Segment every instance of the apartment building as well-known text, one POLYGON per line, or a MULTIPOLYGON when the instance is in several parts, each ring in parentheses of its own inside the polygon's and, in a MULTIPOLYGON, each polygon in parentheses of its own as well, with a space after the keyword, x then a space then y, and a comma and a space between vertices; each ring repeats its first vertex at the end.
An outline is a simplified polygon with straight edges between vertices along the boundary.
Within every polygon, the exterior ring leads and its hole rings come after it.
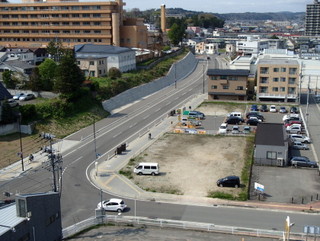
POLYGON ((314 0, 314 3, 312 4, 307 4, 305 20, 305 35, 308 36, 315 36, 320 35, 320 4, 318 0, 314 0))
POLYGON ((78 44, 90 43, 108 45, 121 46, 121 42, 126 47, 134 47, 145 48, 147 45, 147 27, 143 25, 141 20, 132 21, 134 20, 127 21, 123 16, 123 6, 126 4, 121 1, 123 0, 107 1, 80 2, 77 0, 68 1, 58 0, 25 0, 21 3, 15 3, 1 2, 0 7, 0 45, 8 47, 46 47, 50 41, 61 41, 64 47, 72 47, 78 44), (131 33, 139 31, 134 35, 131 33))
POLYGON ((299 90, 300 72, 299 64, 297 60, 273 59, 259 59, 257 62, 257 82, 256 97, 258 101, 263 101, 267 100, 289 102, 293 102, 297 101, 298 97, 299 90))
POLYGON ((228 100, 247 100, 247 90, 249 74, 249 70, 245 70, 241 69, 240 70, 222 69, 208 69, 207 73, 208 77, 208 100, 215 100, 219 99, 228 100))

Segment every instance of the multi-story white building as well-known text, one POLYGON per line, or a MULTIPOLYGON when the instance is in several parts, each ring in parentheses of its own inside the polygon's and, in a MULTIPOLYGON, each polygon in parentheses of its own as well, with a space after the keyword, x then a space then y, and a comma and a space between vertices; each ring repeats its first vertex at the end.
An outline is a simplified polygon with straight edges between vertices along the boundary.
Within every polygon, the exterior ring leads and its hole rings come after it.
POLYGON ((320 4, 318 0, 314 0, 314 3, 312 4, 307 4, 306 14, 305 19, 305 35, 310 36, 315 36, 320 35, 320 4))

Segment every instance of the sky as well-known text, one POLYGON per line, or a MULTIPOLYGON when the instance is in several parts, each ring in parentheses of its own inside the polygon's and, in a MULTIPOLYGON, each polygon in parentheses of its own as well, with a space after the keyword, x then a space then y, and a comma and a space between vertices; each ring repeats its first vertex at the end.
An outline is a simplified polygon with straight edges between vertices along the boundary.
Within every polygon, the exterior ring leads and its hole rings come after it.
POLYGON ((282 11, 299 12, 306 12, 306 4, 312 4, 314 0, 199 0, 199 2, 195 0, 122 0, 127 4, 123 9, 129 10, 133 8, 137 8, 141 10, 153 9, 158 8, 163 4, 165 4, 167 8, 182 8, 186 10, 199 11, 217 13, 232 13, 255 12, 278 12, 282 11))

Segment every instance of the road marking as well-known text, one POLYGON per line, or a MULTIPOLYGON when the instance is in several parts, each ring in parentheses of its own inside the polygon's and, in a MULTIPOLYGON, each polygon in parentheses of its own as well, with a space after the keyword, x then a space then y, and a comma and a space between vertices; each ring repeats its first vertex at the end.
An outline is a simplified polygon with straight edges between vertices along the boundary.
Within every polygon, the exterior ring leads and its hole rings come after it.
POLYGON ((80 157, 79 157, 72 162, 70 163, 63 169, 62 174, 63 175, 65 171, 66 171, 68 167, 72 165, 84 157, 82 156, 80 157))
POLYGON ((106 188, 107 186, 110 190, 111 187, 108 187, 108 185, 116 176, 116 174, 114 174, 105 182, 106 188))

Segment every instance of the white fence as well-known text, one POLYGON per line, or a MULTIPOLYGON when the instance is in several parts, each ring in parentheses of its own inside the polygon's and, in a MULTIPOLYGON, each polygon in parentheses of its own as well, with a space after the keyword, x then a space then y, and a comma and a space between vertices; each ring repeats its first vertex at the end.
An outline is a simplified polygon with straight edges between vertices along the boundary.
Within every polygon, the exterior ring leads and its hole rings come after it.
MULTIPOLYGON (((283 239, 284 231, 278 231, 262 229, 255 229, 240 227, 224 226, 207 223, 193 222, 189 222, 176 220, 160 219, 153 219, 141 217, 105 215, 105 216, 92 217, 81 222, 73 225, 64 229, 63 230, 63 238, 67 238, 85 229, 93 226, 99 224, 105 224, 109 222, 114 223, 119 223, 137 225, 157 226, 163 228, 169 227, 172 228, 201 231, 214 232, 237 235, 242 235, 260 237, 283 239)), ((290 236, 293 240, 306 240, 307 236, 302 233, 291 233, 290 236)))

